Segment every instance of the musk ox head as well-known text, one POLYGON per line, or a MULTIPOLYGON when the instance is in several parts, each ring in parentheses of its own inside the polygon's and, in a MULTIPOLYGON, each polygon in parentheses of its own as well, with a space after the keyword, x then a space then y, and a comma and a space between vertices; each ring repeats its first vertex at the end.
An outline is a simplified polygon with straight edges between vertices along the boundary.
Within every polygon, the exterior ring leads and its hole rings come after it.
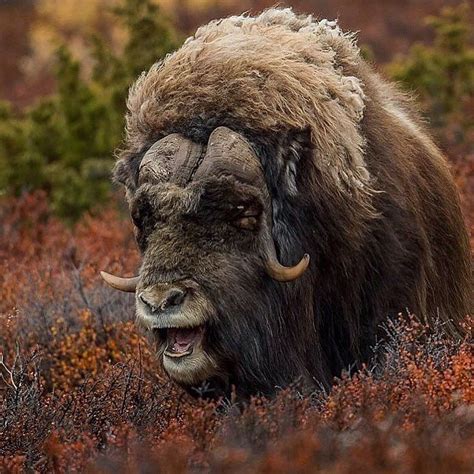
POLYGON ((344 34, 335 23, 297 15, 288 9, 270 9, 255 17, 239 15, 204 25, 176 51, 141 75, 129 92, 125 147, 115 169, 115 178, 125 186, 143 260, 138 278, 125 279, 103 274, 110 286, 136 293, 137 319, 152 335, 165 370, 175 380, 188 388, 207 380, 218 392, 233 385, 242 396, 258 392, 268 394, 298 378, 309 389, 316 381, 327 386, 344 368, 365 362, 386 318, 408 309, 430 323, 440 316, 451 335, 460 334, 459 323, 472 301, 469 244, 452 178, 441 154, 427 134, 410 101, 383 80, 363 60, 351 34, 344 34))
POLYGON ((144 72, 129 92, 125 147, 115 169, 115 179, 125 185, 143 259, 139 277, 125 281, 103 274, 110 285, 136 293, 137 319, 152 332, 163 367, 173 379, 188 387, 207 380, 219 390, 235 384, 238 394, 271 393, 297 379, 310 388, 316 381, 329 387, 332 377, 358 357, 362 332, 369 335, 373 325, 360 322, 360 296, 366 264, 357 259, 362 256, 366 229, 375 217, 371 177, 364 158, 365 139, 360 130, 366 102, 361 80, 356 75, 361 58, 351 35, 344 34, 334 22, 318 21, 310 16, 298 16, 288 9, 270 9, 255 17, 240 16, 212 22, 201 28, 174 53, 144 72))
POLYGON ((171 134, 153 144, 142 158, 138 173, 138 188, 130 201, 132 218, 138 230, 137 239, 143 254, 143 262, 139 277, 125 279, 102 273, 106 282, 120 290, 135 292, 137 319, 144 327, 152 332, 163 367, 173 380, 185 385, 193 385, 217 377, 224 379, 230 376, 229 368, 249 358, 265 358, 264 351, 276 322, 281 323, 275 303, 279 299, 277 282, 289 282, 301 276, 309 264, 309 256, 305 255, 293 266, 283 266, 278 261, 271 232, 272 212, 271 202, 259 160, 246 138, 225 127, 218 127, 210 135, 207 146, 197 144, 179 134, 171 134))

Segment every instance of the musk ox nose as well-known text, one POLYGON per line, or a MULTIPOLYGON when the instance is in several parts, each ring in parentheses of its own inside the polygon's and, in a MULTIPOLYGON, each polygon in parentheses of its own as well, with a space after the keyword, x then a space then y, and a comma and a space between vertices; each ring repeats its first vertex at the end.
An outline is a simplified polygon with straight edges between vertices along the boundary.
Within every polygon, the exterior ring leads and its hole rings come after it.
POLYGON ((156 313, 162 312, 168 309, 180 307, 184 301, 187 294, 186 290, 180 288, 174 287, 163 289, 156 287, 141 292, 138 296, 140 300, 151 312, 156 313))

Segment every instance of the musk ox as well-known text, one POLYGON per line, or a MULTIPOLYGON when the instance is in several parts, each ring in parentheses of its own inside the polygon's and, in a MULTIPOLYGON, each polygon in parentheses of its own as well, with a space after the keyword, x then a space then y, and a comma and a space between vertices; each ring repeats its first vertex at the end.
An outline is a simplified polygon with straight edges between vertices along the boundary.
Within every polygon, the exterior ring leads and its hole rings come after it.
POLYGON ((383 79, 361 57, 353 36, 340 31, 337 23, 294 14, 290 9, 270 9, 255 17, 237 16, 212 22, 198 30, 181 48, 155 65, 130 88, 125 146, 115 167, 115 177, 125 188, 143 259, 138 277, 124 279, 103 273, 103 277, 112 287, 136 293, 136 317, 152 336, 158 356, 170 378, 190 390, 202 384, 215 393, 226 393, 232 385, 242 398, 254 393, 269 394, 297 379, 308 388, 317 383, 328 386, 341 369, 366 360, 385 320, 407 309, 431 325, 438 318, 453 337, 461 333, 460 321, 468 312, 470 292, 470 263, 468 239, 456 191, 445 159, 433 143, 411 101, 383 79))

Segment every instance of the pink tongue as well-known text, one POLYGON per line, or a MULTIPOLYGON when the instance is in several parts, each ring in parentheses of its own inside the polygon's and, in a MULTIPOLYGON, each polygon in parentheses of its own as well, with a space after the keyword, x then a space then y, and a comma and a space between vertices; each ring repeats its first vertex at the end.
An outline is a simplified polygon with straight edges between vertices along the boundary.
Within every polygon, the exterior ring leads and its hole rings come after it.
POLYGON ((179 353, 186 352, 190 347, 194 341, 197 334, 197 329, 189 328, 174 328, 168 330, 168 336, 171 342, 171 346, 173 351, 179 353))

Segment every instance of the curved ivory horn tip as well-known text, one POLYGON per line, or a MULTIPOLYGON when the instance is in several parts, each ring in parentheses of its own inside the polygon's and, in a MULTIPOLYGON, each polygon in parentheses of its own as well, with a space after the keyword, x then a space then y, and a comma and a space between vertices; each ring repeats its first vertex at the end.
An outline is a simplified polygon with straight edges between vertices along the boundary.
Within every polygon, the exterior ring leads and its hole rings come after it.
POLYGON ((298 263, 294 266, 290 267, 286 267, 280 264, 276 261, 268 262, 266 267, 268 275, 277 281, 284 282, 288 282, 296 279, 300 277, 306 270, 309 264, 310 259, 309 254, 305 254, 298 263))
POLYGON ((295 266, 300 269, 301 274, 308 268, 310 261, 310 255, 307 253, 305 253, 298 264, 295 266))
POLYGON ((109 278, 114 276, 104 271, 100 271, 100 275, 105 282, 108 283, 109 283, 109 278))
POLYGON ((104 271, 100 271, 100 275, 104 281, 108 283, 110 279, 110 277, 112 277, 114 276, 104 271))
POLYGON ((121 291, 130 292, 135 292, 137 284, 139 280, 139 276, 128 278, 123 278, 115 276, 104 271, 100 271, 100 275, 107 284, 113 288, 121 291))

